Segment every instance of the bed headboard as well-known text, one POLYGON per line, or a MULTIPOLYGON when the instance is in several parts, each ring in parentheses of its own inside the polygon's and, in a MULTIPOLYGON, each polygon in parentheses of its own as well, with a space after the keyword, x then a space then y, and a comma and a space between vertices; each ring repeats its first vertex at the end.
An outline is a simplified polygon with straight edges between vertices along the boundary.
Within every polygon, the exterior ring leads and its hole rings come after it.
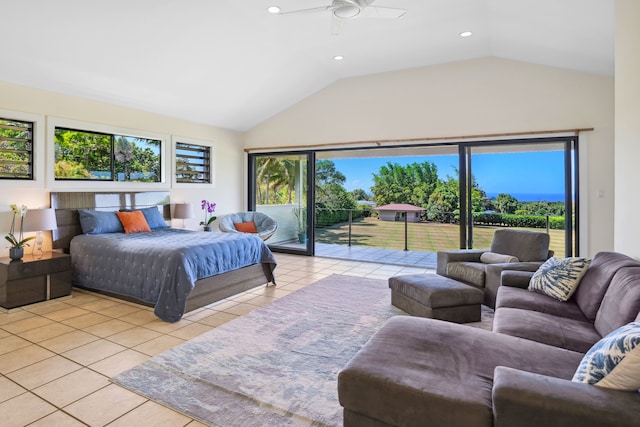
POLYGON ((56 211, 57 229, 52 231, 53 249, 62 249, 68 252, 70 242, 73 237, 82 233, 79 220, 78 209, 90 209, 106 211, 116 211, 120 209, 138 209, 153 206, 158 206, 165 219, 170 219, 170 195, 168 191, 154 191, 150 192, 50 192, 51 206, 56 211))

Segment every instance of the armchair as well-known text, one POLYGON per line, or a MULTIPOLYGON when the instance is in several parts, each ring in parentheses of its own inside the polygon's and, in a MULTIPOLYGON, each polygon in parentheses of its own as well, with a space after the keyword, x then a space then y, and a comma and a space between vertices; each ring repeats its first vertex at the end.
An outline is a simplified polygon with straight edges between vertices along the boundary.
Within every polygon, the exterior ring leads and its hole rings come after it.
POLYGON ((268 239, 277 231, 278 223, 272 218, 264 213, 253 211, 249 211, 245 212, 239 212, 226 215, 220 220, 219 227, 222 232, 243 232, 236 229, 236 224, 247 223, 254 222, 256 234, 262 239, 266 241, 268 239))
POLYGON ((522 230, 501 229, 496 231, 489 250, 471 249, 467 250, 437 251, 436 273, 440 275, 454 279, 483 290, 485 294, 485 305, 493 308, 501 278, 502 272, 506 270, 528 271, 534 272, 549 258, 554 254, 549 249, 549 237, 547 233, 522 230))

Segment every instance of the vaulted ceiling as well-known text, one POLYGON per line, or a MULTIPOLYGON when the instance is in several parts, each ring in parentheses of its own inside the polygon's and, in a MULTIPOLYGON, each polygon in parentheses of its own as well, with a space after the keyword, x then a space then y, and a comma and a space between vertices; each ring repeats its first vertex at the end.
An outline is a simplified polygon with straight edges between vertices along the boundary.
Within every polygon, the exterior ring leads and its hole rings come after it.
POLYGON ((0 0, 2 15, 0 38, 3 42, 3 53, 0 57, 0 80, 241 131, 246 130, 342 78, 489 56, 499 57, 607 75, 613 75, 614 49, 614 0, 377 0, 371 5, 407 9, 403 17, 386 19, 366 13, 333 26, 330 11, 294 14, 270 14, 266 7, 279 6, 282 12, 330 5, 332 0, 112 0, 99 2, 82 0, 0 0), (464 30, 474 34, 465 38, 458 36, 464 30))

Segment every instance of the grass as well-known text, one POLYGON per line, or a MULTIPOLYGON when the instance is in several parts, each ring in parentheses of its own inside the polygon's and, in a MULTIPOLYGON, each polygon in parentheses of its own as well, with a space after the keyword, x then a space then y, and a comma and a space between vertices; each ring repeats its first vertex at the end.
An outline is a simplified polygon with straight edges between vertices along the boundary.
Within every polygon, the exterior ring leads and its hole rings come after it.
MULTIPOLYGON (((371 217, 352 222, 351 241, 352 246, 365 246, 400 250, 404 250, 405 227, 403 222, 382 221, 371 217)), ((448 250, 459 249, 459 225, 455 224, 427 223, 422 222, 418 223, 408 223, 407 232, 407 249, 412 251, 433 252, 440 250, 448 250)), ((330 226, 316 229, 316 241, 322 243, 348 245, 349 227, 348 223, 341 223, 330 226)), ((478 226, 474 228, 474 248, 483 249, 490 247, 493 233, 501 227, 478 226)), ((565 251, 564 230, 550 230, 550 249, 555 251, 556 256, 564 256, 565 251)), ((534 231, 543 231, 539 229, 530 229, 534 231)))

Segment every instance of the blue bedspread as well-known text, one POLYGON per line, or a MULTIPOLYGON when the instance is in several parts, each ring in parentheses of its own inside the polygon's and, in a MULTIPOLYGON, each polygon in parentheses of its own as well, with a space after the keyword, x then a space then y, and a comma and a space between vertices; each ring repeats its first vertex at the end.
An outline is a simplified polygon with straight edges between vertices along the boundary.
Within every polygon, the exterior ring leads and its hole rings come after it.
POLYGON ((178 321, 184 313, 186 300, 196 280, 227 272, 258 263, 263 263, 268 273, 265 282, 274 282, 273 274, 276 264, 275 258, 264 242, 255 235, 240 233, 198 232, 168 228, 156 230, 150 233, 137 233, 133 234, 115 233, 95 235, 78 235, 71 240, 70 251, 72 258, 74 283, 90 289, 102 290, 129 297, 133 297, 155 306, 154 312, 160 319, 170 322, 178 321))

